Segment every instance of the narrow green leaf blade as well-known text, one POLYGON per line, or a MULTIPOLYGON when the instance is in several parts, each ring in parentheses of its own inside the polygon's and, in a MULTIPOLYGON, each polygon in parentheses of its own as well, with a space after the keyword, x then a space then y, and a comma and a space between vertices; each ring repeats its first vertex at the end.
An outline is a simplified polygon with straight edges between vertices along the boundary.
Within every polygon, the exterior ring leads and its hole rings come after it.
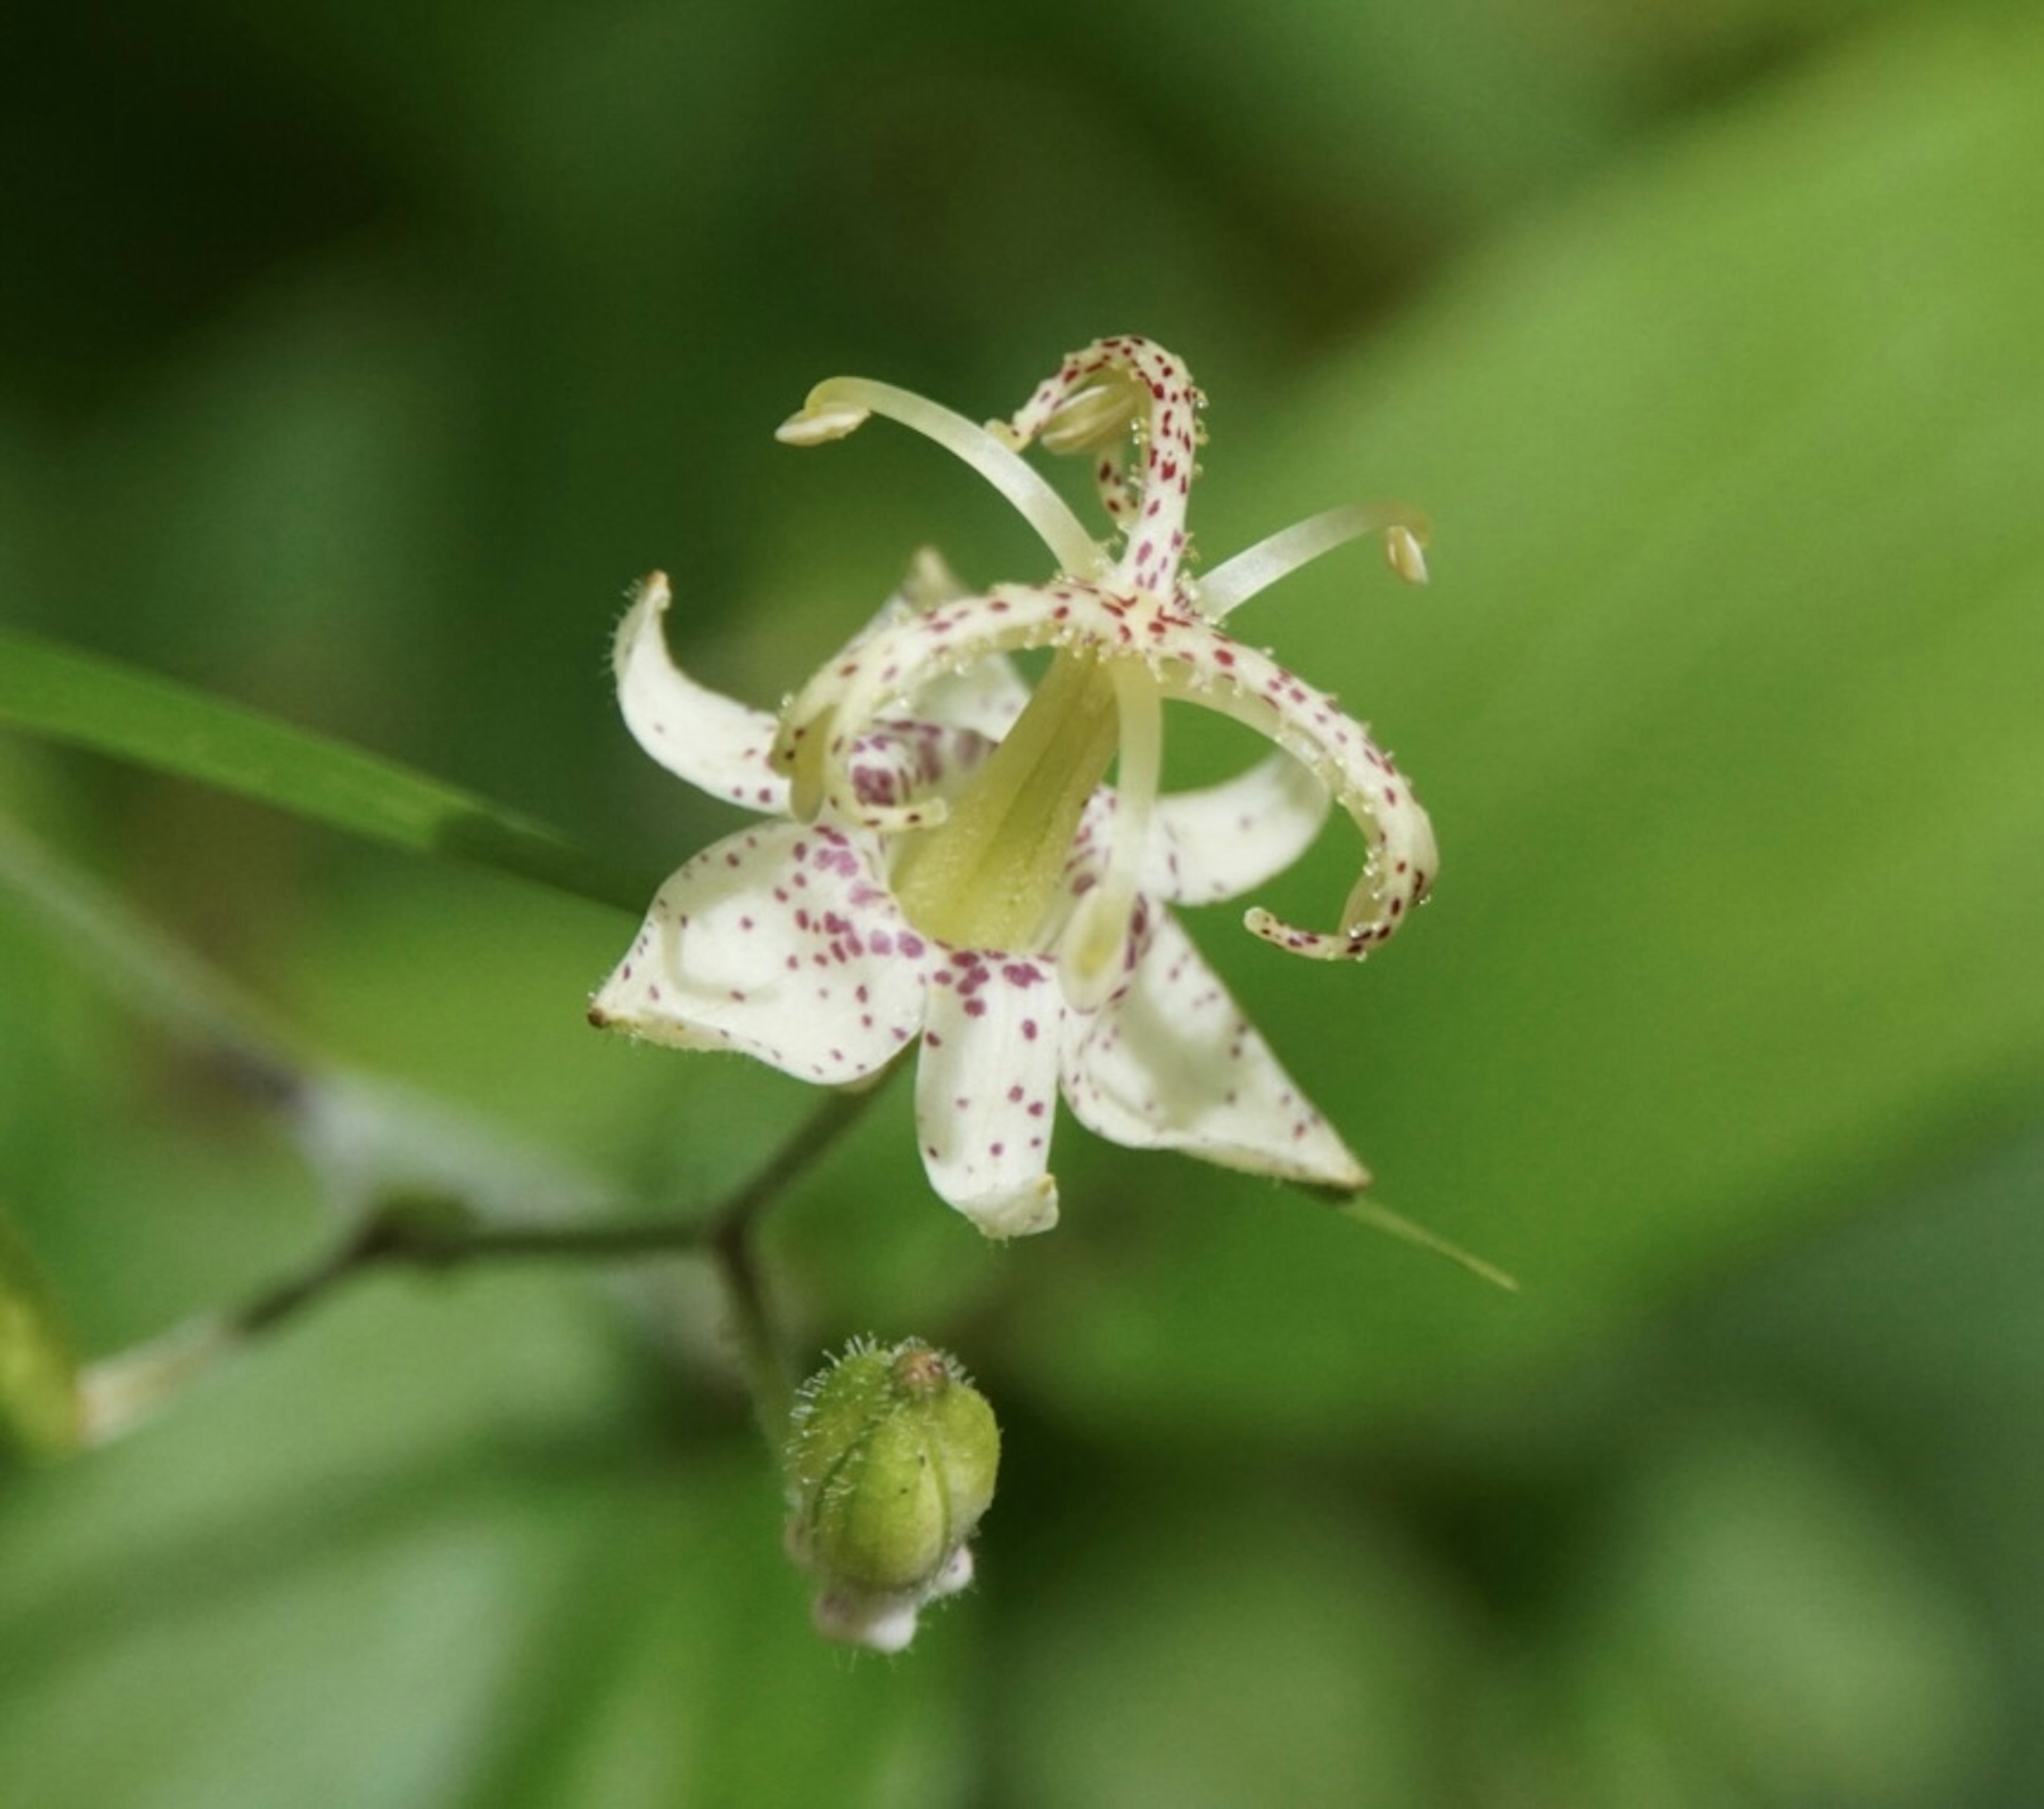
POLYGON ((0 724, 211 785, 398 848, 463 864, 482 866, 635 913, 641 909, 661 876, 634 870, 583 848, 543 823, 382 758, 153 674, 17 632, 0 630, 0 724))

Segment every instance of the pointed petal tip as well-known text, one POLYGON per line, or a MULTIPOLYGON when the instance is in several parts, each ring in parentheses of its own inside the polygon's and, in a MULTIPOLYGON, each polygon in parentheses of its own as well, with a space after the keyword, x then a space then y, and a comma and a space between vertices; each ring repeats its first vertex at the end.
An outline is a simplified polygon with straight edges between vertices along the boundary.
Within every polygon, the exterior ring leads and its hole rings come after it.
MULTIPOLYGON (((617 625, 612 640, 613 673, 621 685, 633 655, 649 626, 660 623, 670 606, 673 596, 666 573, 655 570, 640 578, 632 589, 628 610, 617 625)), ((657 643, 664 654, 664 639, 657 643)))
POLYGON ((655 762, 697 788, 755 812, 780 815, 786 808, 786 782, 769 765, 766 756, 774 733, 775 718, 696 682, 673 660, 663 624, 673 599, 667 574, 655 570, 640 580, 612 639, 611 663, 621 713, 633 738, 655 762))
POLYGON ((1343 1145, 1339 1146, 1339 1162, 1331 1163, 1324 1177, 1316 1179, 1309 1184, 1325 1190, 1336 1200, 1346 1202, 1365 1192, 1374 1184, 1374 1176, 1343 1145))
POLYGON ((586 1021, 594 1028, 632 1039, 690 1050, 711 1050, 723 1047, 722 1040, 705 1034, 674 1015, 663 1016, 658 1008, 649 1008, 643 998, 634 1001, 630 989, 615 973, 593 998, 586 1012, 586 1021))

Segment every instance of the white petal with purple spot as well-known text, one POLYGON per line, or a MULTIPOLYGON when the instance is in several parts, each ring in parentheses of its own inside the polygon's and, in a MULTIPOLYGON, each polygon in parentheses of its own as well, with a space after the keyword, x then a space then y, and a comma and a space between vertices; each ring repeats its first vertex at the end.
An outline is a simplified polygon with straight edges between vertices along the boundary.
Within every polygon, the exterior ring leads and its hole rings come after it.
POLYGON ((1159 911, 1128 988, 1098 1012, 1066 1024, 1064 1092, 1075 1116, 1097 1134, 1128 1146, 1176 1149, 1224 1166, 1320 1185, 1354 1189, 1367 1185, 1368 1174, 1285 1071, 1178 924, 1159 911))
POLYGON ((1195 904, 1211 903, 1238 896, 1288 869, 1311 846, 1325 820, 1330 801, 1326 785, 1294 758, 1282 753, 1272 755, 1231 782, 1204 789, 1168 794, 1158 801, 1143 889, 1173 902, 1195 904))
POLYGON ((872 1075, 913 1038, 921 1024, 926 970, 936 951, 900 917, 878 877, 866 842, 828 828, 773 824, 727 838, 688 862, 662 887, 636 939, 592 1003, 592 1021, 677 1047, 736 1049, 803 1080, 827 1085, 847 1084, 872 1075))
POLYGON ((772 769, 768 759, 778 726, 775 718, 699 685, 674 663, 667 647, 662 624, 671 597, 666 574, 655 572, 644 580, 614 638, 613 658, 620 702, 628 727, 643 749, 664 768, 701 789, 758 812, 787 814, 788 781, 772 769))
POLYGON ((918 1067, 916 1116, 926 1171, 934 1189, 991 1237, 1006 1238, 1047 1230, 1057 1221, 1058 1197, 1055 1181, 1046 1172, 1058 1083, 1062 1001, 1049 962, 962 950, 950 953, 943 968, 932 970, 927 1004, 927 1026, 918 1067))

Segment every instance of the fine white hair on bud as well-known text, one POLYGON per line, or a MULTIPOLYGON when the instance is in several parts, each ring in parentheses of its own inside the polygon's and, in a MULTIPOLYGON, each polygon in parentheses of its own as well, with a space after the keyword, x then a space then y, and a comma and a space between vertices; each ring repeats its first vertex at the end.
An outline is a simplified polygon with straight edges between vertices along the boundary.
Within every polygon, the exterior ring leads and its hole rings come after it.
POLYGON ((991 1409, 955 1359, 914 1338, 888 1346, 859 1339, 800 1389, 784 1450, 790 1506, 786 1542, 792 1557, 816 1580, 815 1625, 826 1637, 885 1653, 900 1652, 912 1641, 923 1606, 964 1588, 974 1573, 967 1543, 993 1498, 998 1464, 1000 1434, 991 1409))

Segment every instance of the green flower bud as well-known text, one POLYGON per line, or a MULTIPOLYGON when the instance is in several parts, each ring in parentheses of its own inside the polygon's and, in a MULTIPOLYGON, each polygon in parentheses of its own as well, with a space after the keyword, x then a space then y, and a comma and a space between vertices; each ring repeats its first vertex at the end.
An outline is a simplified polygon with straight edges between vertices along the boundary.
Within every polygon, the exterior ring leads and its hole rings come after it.
POLYGON ((1000 1435, 991 1408, 955 1359, 913 1339, 889 1347, 859 1339, 799 1391, 786 1450, 792 1513, 787 1534, 791 1555, 817 1579, 816 1623, 827 1635, 885 1651, 901 1650, 912 1639, 920 1607, 966 1585, 973 1573, 967 1542, 993 1497, 1000 1435))

